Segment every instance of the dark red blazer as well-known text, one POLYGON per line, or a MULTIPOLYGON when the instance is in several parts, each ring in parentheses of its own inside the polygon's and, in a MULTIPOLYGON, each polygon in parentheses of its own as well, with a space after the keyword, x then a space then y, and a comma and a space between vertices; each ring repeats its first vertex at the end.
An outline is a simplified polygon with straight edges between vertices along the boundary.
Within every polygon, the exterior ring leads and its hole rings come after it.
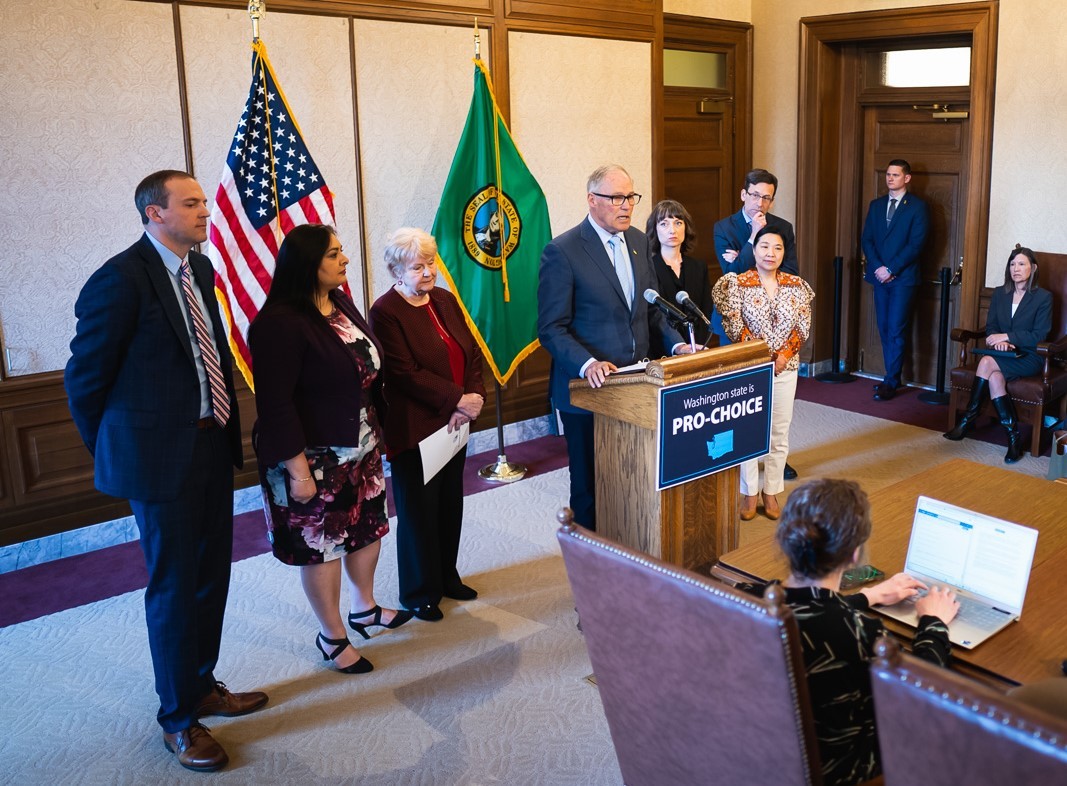
POLYGON ((427 310, 409 303, 392 287, 376 301, 369 312, 371 326, 384 349, 385 387, 384 392, 388 407, 384 430, 389 455, 394 455, 414 447, 424 438, 446 425, 462 395, 469 393, 485 394, 482 378, 482 353, 467 325, 457 299, 447 290, 436 287, 430 292, 431 302, 446 328, 462 349, 465 357, 465 380, 462 388, 453 382, 446 348, 427 310))
MULTIPOLYGON (((252 357, 257 419, 253 434, 253 443, 261 465, 270 466, 295 456, 309 446, 355 446, 359 444, 363 372, 351 352, 327 321, 317 314, 303 313, 285 304, 277 304, 263 309, 252 322, 248 338, 252 357)), ((383 352, 370 327, 347 295, 336 289, 330 296, 334 303, 375 345, 382 360, 383 352)), ((382 377, 380 372, 375 382, 374 405, 380 405, 382 377)))

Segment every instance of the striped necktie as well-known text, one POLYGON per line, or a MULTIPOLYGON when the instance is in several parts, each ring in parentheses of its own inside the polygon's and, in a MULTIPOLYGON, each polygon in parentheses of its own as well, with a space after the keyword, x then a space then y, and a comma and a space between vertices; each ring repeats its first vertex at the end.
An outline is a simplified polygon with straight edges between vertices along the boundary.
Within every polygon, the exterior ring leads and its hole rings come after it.
POLYGON ((897 206, 897 198, 891 198, 889 204, 886 220, 887 226, 891 223, 895 214, 897 206))
POLYGON ((209 335, 204 315, 192 287, 191 269, 187 260, 182 260, 179 270, 184 298, 194 329, 194 336, 199 349, 209 384, 213 414, 218 426, 225 426, 230 413, 230 402, 216 349, 209 335))

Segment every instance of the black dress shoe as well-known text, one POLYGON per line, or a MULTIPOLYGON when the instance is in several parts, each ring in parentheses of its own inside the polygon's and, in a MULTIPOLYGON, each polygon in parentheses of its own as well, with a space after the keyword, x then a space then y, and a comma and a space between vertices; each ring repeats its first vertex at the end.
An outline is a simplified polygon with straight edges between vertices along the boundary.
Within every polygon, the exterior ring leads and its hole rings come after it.
POLYGON ((883 401, 888 401, 893 399, 897 389, 884 385, 880 385, 875 391, 873 396, 874 400, 883 401))
POLYGON ((414 616, 420 620, 429 621, 438 621, 444 619, 444 615, 437 604, 429 604, 417 607, 411 610, 414 616))
POLYGON ((461 583, 453 587, 447 588, 443 591, 443 595, 448 598, 462 601, 473 600, 478 597, 478 592, 467 585, 461 583))
POLYGON ((786 463, 785 466, 783 475, 785 480, 792 480, 797 478, 798 474, 796 470, 790 464, 786 463))

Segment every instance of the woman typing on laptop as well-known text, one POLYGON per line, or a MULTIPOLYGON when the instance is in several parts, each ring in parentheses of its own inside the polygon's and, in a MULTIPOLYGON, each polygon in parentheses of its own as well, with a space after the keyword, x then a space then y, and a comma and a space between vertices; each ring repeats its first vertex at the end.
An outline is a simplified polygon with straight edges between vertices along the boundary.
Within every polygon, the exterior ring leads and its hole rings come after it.
POLYGON ((871 532, 870 508, 866 493, 853 481, 822 479, 807 482, 793 491, 782 511, 775 538, 790 563, 790 576, 785 583, 787 604, 792 608, 801 632, 804 660, 826 786, 853 784, 873 778, 880 773, 868 664, 874 653, 874 641, 884 631, 881 621, 861 613, 873 605, 895 603, 930 590, 914 604, 920 619, 912 647, 914 655, 943 666, 948 664, 950 649, 947 624, 955 617, 959 606, 952 591, 928 586, 902 572, 881 583, 847 596, 839 594, 843 573, 861 560, 861 554, 871 532))

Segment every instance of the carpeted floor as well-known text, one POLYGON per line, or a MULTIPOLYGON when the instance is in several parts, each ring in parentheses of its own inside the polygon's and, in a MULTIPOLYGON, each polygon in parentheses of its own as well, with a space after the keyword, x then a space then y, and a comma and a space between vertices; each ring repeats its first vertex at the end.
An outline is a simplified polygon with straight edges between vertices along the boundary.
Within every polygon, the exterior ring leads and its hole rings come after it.
MULTIPOLYGON (((468 497, 460 569, 482 596, 472 603, 445 602, 446 619, 438 624, 417 621, 376 637, 360 649, 377 666, 372 674, 349 676, 330 671, 313 648, 315 626, 293 570, 264 554, 239 561, 234 570, 218 676, 237 690, 263 688, 272 696, 267 709, 245 718, 208 720, 231 757, 231 765, 212 779, 236 783, 409 784, 617 784, 620 777, 596 689, 584 679, 590 669, 554 536, 556 511, 567 499, 567 470, 561 469, 468 497)), ((0 774, 5 782, 23 784, 202 783, 207 777, 182 770, 163 747, 154 714, 156 704, 139 590, 0 629, 0 660, 6 672, 0 686, 0 774)), ((974 440, 951 444, 934 431, 800 401, 793 421, 791 461, 804 479, 819 476, 853 477, 870 492, 956 456, 1001 466, 1002 447, 974 440)), ((396 603, 396 567, 392 536, 388 537, 376 581, 379 602, 396 603)), ((771 534, 772 523, 761 517, 743 527, 744 542, 771 534)), ((1043 477, 1048 460, 1026 457, 1012 471, 1043 477)), ((640 620, 622 635, 623 646, 642 647, 640 620)), ((36 592, 54 594, 57 588, 41 582, 36 592)))

